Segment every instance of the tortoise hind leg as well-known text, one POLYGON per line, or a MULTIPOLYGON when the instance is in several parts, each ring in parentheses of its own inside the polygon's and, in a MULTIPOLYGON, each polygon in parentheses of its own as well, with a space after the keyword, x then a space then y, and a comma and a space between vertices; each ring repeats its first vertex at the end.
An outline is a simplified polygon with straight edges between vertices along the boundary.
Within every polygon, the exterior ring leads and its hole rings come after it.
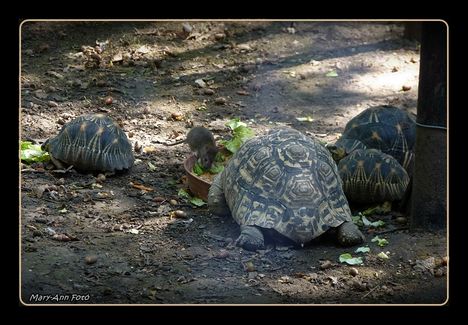
POLYGON ((255 226, 251 226, 243 225, 241 228, 241 232, 239 236, 235 241, 235 245, 243 248, 246 250, 253 251, 265 249, 265 245, 263 233, 255 226))
POLYGON ((359 229, 356 224, 351 221, 346 221, 337 227, 337 232, 336 234, 338 242, 341 246, 353 246, 361 243, 366 239, 362 233, 359 229))

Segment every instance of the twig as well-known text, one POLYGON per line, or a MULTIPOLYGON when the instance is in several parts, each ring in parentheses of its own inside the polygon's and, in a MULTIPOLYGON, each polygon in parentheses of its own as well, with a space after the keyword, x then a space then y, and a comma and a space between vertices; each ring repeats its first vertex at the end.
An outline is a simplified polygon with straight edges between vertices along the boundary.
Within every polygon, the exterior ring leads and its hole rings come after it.
POLYGON ((30 100, 31 102, 35 102, 37 104, 41 105, 48 106, 48 103, 39 99, 35 97, 32 97, 26 100, 30 100))
POLYGON ((401 228, 396 228, 388 230, 387 230, 382 231, 378 232, 373 233, 377 235, 388 233, 394 232, 402 230, 407 230, 410 228, 406 227, 399 227, 401 228))
POLYGON ((136 28, 134 28, 134 33, 137 35, 158 35, 159 37, 159 31, 157 30, 148 31, 148 32, 141 31, 136 28))
POLYGON ((75 166, 71 165, 65 169, 61 169, 51 170, 52 173, 60 173, 64 174, 70 171, 70 170, 75 166))
POLYGON ((115 88, 112 87, 107 89, 101 90, 99 90, 98 93, 111 93, 111 92, 124 94, 124 95, 126 94, 125 91, 115 88))
POLYGON ((378 287, 379 289, 379 285, 378 285, 373 288, 363 296, 362 296, 361 300, 362 299, 366 297, 371 293, 377 289, 378 287))
POLYGON ((33 172, 44 173, 44 171, 33 169, 35 168, 25 168, 27 169, 23 169, 21 170, 22 174, 24 172, 33 172))

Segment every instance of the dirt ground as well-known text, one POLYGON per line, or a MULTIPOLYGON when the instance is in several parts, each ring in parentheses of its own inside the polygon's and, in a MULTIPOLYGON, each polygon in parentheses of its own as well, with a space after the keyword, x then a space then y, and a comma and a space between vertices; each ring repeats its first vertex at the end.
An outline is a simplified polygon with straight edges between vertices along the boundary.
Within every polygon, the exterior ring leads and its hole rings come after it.
POLYGON ((408 232, 404 217, 394 212, 372 217, 386 222, 385 227, 374 230, 365 228, 366 243, 371 249, 368 254, 354 253, 355 248, 342 248, 326 240, 312 243, 303 248, 269 246, 265 251, 249 252, 231 245, 240 232, 233 219, 212 216, 205 207, 195 207, 177 195, 179 188, 186 188, 182 162, 190 152, 187 145, 166 147, 162 143, 182 138, 193 124, 210 127, 218 141, 229 137, 226 121, 238 117, 260 135, 277 126, 288 126, 330 143, 338 138, 348 120, 369 106, 391 103, 415 114, 416 108, 419 62, 419 44, 402 39, 402 24, 377 22, 193 22, 165 22, 26 22, 21 29, 21 139, 39 143, 57 134, 63 124, 82 114, 104 112, 120 122, 133 145, 143 150, 136 152, 137 164, 127 173, 108 177, 104 180, 72 170, 66 173, 56 172, 41 164, 21 166, 21 300, 26 304, 334 304, 442 304, 447 300, 446 232, 408 232), (338 256, 344 252, 363 257, 364 263, 351 271, 352 266, 338 262, 338 256), (380 247, 370 240, 376 235, 389 241, 387 246, 380 247), (186 218, 173 218, 173 210, 184 210, 186 218), (150 191, 133 188, 131 183, 145 185, 150 191), (376 257, 381 252, 387 253, 388 259, 376 257))

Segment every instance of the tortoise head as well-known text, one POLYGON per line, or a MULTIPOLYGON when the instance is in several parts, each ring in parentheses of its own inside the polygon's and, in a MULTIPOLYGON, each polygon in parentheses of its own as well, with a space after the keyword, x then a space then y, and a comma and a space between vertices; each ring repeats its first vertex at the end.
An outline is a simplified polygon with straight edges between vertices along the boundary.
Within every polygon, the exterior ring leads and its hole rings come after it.
POLYGON ((331 154, 333 158, 337 163, 342 159, 348 155, 355 150, 360 149, 366 149, 366 147, 361 141, 353 139, 341 138, 334 144, 328 145, 327 148, 331 154))
POLYGON ((337 162, 337 163, 347 155, 345 149, 342 147, 338 146, 335 144, 331 145, 327 145, 327 148, 331 154, 333 159, 337 162))
POLYGON ((49 142, 50 139, 48 139, 41 145, 41 149, 44 151, 49 152, 50 145, 49 142))

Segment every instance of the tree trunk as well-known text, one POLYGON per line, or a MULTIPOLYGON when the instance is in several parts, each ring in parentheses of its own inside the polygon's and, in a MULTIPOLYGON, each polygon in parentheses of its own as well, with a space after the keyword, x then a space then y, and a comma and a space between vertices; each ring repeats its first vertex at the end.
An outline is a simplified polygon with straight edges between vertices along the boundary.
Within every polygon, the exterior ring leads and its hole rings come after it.
POLYGON ((415 21, 411 21, 413 22, 405 22, 404 25, 404 38, 411 40, 421 41, 421 30, 423 22, 415 21))
POLYGON ((438 229, 446 227, 447 201, 447 136, 446 132, 447 120, 447 95, 446 91, 447 77, 447 26, 441 22, 424 22, 422 26, 421 41, 421 54, 417 113, 417 122, 415 152, 415 162, 411 206, 410 229, 438 229))

